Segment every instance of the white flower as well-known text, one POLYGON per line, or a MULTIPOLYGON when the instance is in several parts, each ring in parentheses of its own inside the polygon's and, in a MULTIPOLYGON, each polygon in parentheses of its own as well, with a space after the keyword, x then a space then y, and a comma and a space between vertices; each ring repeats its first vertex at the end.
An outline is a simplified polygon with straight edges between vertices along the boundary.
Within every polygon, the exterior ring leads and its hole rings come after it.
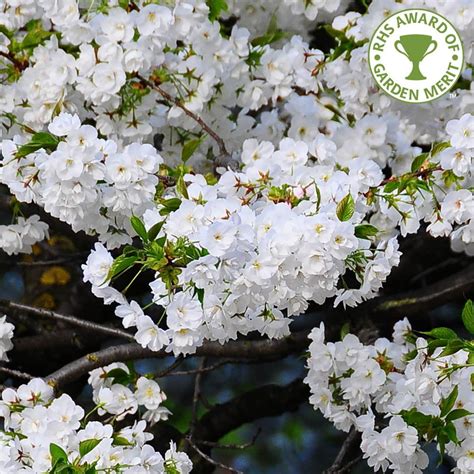
POLYGON ((189 458, 186 454, 182 452, 176 451, 176 446, 174 442, 170 442, 170 446, 169 450, 165 454, 165 466, 169 464, 173 466, 180 474, 186 474, 190 473, 192 468, 192 464, 189 458))
POLYGON ((158 384, 153 380, 144 377, 140 377, 137 381, 136 385, 136 389, 135 396, 139 405, 144 405, 147 409, 152 410, 157 409, 162 402, 166 399, 166 395, 161 390, 158 384))
POLYGON ((472 193, 465 189, 457 191, 453 191, 447 194, 441 205, 441 213, 444 218, 451 222, 461 223, 473 217, 474 215, 474 197, 472 193))
POLYGON ((389 426, 382 431, 382 435, 386 438, 388 450, 393 453, 398 453, 400 452, 408 456, 415 452, 418 441, 418 437, 417 430, 413 427, 407 425, 400 416, 393 416, 390 420, 389 426))
POLYGON ((104 246, 97 242, 94 247, 95 250, 91 252, 86 262, 82 267, 84 274, 84 282, 90 282, 94 285, 100 287, 105 285, 111 267, 113 263, 113 258, 104 246))
POLYGON ((165 331, 157 326, 150 317, 146 316, 140 316, 137 321, 137 331, 135 338, 139 344, 143 347, 147 347, 154 351, 159 351, 165 345, 169 343, 169 339, 165 331))
POLYGON ((451 136, 451 143, 454 147, 459 148, 474 148, 474 116, 470 114, 465 114, 459 119, 450 120, 447 124, 446 129, 447 133, 451 136))
POLYGON ((142 309, 136 301, 131 301, 130 304, 126 303, 127 304, 118 305, 115 309, 115 313, 118 317, 122 318, 122 325, 126 328, 137 326, 137 323, 140 318, 145 316, 142 309))
POLYGON ((201 325, 203 318, 203 311, 200 302, 193 298, 186 292, 180 292, 175 295, 167 307, 167 321, 168 327, 175 330, 186 329, 196 329, 201 325))
POLYGON ((6 353, 13 348, 13 344, 11 340, 13 337, 13 333, 15 328, 13 324, 6 322, 6 316, 0 317, 0 360, 8 360, 6 353))
POLYGON ((66 113, 62 113, 53 119, 53 120, 48 126, 48 130, 53 134, 60 137, 69 135, 73 130, 77 130, 81 126, 81 122, 77 114, 73 115, 66 113))

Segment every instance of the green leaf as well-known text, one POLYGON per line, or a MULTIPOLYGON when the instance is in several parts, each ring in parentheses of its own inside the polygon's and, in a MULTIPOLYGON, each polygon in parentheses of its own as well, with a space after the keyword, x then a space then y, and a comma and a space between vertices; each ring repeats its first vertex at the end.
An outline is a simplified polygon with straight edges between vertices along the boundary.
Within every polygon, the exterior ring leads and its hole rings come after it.
POLYGON ((411 182, 419 189, 421 189, 425 191, 430 192, 430 188, 427 182, 421 179, 420 179, 411 182))
POLYGON ((441 417, 445 417, 452 409, 453 408, 458 396, 458 386, 456 385, 449 395, 448 396, 448 397, 442 399, 440 406, 441 413, 440 414, 441 417))
POLYGON ((426 332, 424 332, 420 331, 420 333, 428 336, 435 339, 443 339, 447 340, 458 339, 457 333, 452 330, 452 329, 444 327, 437 327, 439 328, 434 328, 433 330, 426 332))
POLYGON ((418 351, 417 349, 413 349, 404 355, 404 361, 408 362, 414 359, 418 355, 418 351))
POLYGON ((252 46, 259 47, 271 44, 284 38, 287 36, 287 33, 282 30, 278 28, 278 22, 277 18, 274 13, 271 18, 268 26, 266 31, 264 35, 254 38, 251 42, 252 46))
POLYGON ((132 215, 131 220, 131 224, 133 228, 138 235, 141 239, 142 241, 147 242, 148 240, 148 234, 144 225, 142 221, 137 217, 132 215))
POLYGON ((418 412, 415 408, 410 410, 401 412, 401 416, 407 424, 414 427, 418 430, 420 434, 425 433, 435 425, 436 421, 436 417, 418 412))
POLYGON ((420 169, 427 159, 428 159, 429 155, 428 153, 422 153, 414 159, 411 166, 411 170, 412 172, 416 172, 420 169))
POLYGON ((452 422, 448 422, 445 427, 444 431, 446 435, 449 440, 456 444, 459 444, 459 440, 457 436, 456 428, 452 422))
POLYGON ((446 417, 446 421, 452 421, 468 416, 472 415, 473 414, 469 411, 465 409, 455 409, 450 412, 446 417))
POLYGON ((88 440, 81 441, 79 445, 79 452, 81 457, 85 456, 87 454, 91 451, 99 444, 101 440, 95 439, 86 439, 88 440))
POLYGON ((128 385, 131 381, 131 376, 128 372, 123 369, 119 368, 115 368, 106 373, 107 378, 111 378, 113 383, 115 384, 128 385))
POLYGON ((278 31, 260 36, 252 40, 251 44, 254 46, 262 46, 271 44, 280 40, 284 38, 289 34, 282 30, 278 30, 278 31))
POLYGON ((336 214, 340 221, 347 221, 353 216, 355 209, 355 204, 351 194, 349 194, 341 200, 337 206, 336 210, 336 214))
POLYGON ((368 239, 377 235, 378 231, 378 230, 375 226, 368 224, 360 224, 355 227, 355 236, 362 239, 368 239))
POLYGON ((199 147, 203 141, 205 137, 204 135, 203 137, 194 139, 186 142, 182 150, 181 158, 183 162, 187 162, 189 159, 195 152, 199 147))
POLYGON ((399 188, 400 183, 396 180, 392 180, 394 181, 389 181, 384 187, 384 192, 386 193, 390 193, 394 191, 399 188))
POLYGON ((118 446, 133 446, 133 443, 132 443, 124 437, 118 436, 114 436, 113 441, 113 445, 118 446))
POLYGON ((439 347, 445 347, 448 343, 449 341, 445 339, 432 339, 428 344, 428 354, 431 355, 432 355, 435 349, 439 347))
POLYGON ((474 334, 474 305, 472 301, 473 300, 468 300, 465 305, 462 312, 462 319, 465 327, 469 332, 470 334, 474 334))
POLYGON ((431 156, 434 156, 438 154, 450 146, 450 143, 448 142, 440 142, 438 143, 434 143, 430 152, 431 156))
POLYGON ((46 40, 51 37, 53 33, 40 28, 31 31, 26 35, 20 45, 20 49, 26 49, 30 48, 32 49, 41 44, 46 40))
POLYGON ((349 333, 350 329, 350 322, 348 321, 341 327, 340 334, 340 338, 341 340, 349 333))
POLYGON ((212 22, 213 21, 219 18, 222 12, 224 12, 228 10, 227 0, 206 0, 206 4, 208 5, 209 9, 209 18, 212 22))
POLYGON ((180 176, 178 179, 176 186, 176 189, 180 196, 182 196, 186 199, 190 198, 189 197, 186 184, 183 176, 180 176))
POLYGON ((51 456, 53 465, 57 463, 59 461, 63 461, 68 462, 67 453, 59 446, 53 443, 51 443, 49 449, 51 456))
POLYGON ((5 25, 0 25, 0 33, 3 33, 8 39, 12 39, 14 37, 14 33, 4 26, 5 25))
POLYGON ((137 255, 125 256, 127 255, 121 255, 115 259, 110 269, 107 277, 107 281, 113 278, 134 265, 137 260, 138 260, 139 256, 137 255))
POLYGON ((38 132, 34 134, 29 142, 19 147, 18 151, 16 153, 16 157, 19 158, 24 157, 32 153, 41 149, 49 150, 50 151, 54 151, 59 143, 59 138, 52 135, 46 132, 38 132))
POLYGON ((154 241, 160 232, 165 222, 166 221, 162 221, 155 224, 149 229, 148 233, 148 237, 149 241, 154 241))
POLYGON ((450 340, 444 350, 440 353, 438 357, 442 357, 454 354, 458 352, 459 350, 463 349, 465 344, 462 340, 458 339, 452 339, 454 340, 450 340))
POLYGON ((177 210, 180 206, 182 201, 178 198, 169 198, 171 199, 164 200, 160 203, 162 204, 164 208, 160 210, 160 215, 166 215, 177 210))

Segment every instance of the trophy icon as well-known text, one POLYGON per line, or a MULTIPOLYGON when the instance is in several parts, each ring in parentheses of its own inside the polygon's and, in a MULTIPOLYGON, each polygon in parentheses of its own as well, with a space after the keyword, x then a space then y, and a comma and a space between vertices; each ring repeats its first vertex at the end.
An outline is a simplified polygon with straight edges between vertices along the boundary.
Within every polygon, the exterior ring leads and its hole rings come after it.
POLYGON ((430 35, 414 34, 400 36, 399 40, 395 41, 394 45, 396 50, 407 57, 412 64, 412 70, 408 76, 404 79, 411 80, 423 80, 427 78, 420 71, 419 66, 422 60, 428 55, 434 52, 437 48, 437 43, 430 35))

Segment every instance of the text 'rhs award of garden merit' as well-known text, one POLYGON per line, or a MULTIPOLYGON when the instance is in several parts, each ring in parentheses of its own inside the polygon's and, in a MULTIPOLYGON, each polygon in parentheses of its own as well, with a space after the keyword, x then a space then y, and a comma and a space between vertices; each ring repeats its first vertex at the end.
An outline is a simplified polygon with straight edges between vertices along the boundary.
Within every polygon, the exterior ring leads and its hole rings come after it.
POLYGON ((406 9, 398 12, 387 18, 377 29, 373 35, 369 47, 369 66, 376 82, 387 94, 399 100, 412 103, 419 103, 428 102, 440 97, 449 91, 457 81, 462 70, 463 62, 463 46, 459 34, 450 22, 442 16, 432 11, 421 9, 406 9))

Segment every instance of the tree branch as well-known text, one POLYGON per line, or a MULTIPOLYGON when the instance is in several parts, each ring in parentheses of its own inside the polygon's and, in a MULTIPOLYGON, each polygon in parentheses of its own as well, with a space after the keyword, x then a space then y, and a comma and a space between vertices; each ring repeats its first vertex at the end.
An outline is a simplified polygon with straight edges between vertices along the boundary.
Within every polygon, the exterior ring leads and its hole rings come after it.
POLYGON ((230 155, 226 148, 224 141, 203 119, 193 112, 186 108, 182 102, 171 95, 160 86, 160 84, 155 81, 148 80, 139 75, 138 74, 138 79, 147 86, 155 90, 166 100, 182 110, 185 114, 191 118, 210 136, 211 136, 218 145, 221 157, 230 158, 230 155))
MULTIPOLYGON (((348 316, 355 317, 362 313, 376 316, 375 323, 386 315, 395 316, 415 314, 423 314, 429 309, 462 296, 474 290, 474 264, 457 274, 426 287, 412 292, 391 296, 376 298, 348 312, 348 316)), ((279 340, 259 340, 255 341, 245 340, 231 341, 223 345, 217 342, 207 342, 196 350, 195 356, 201 356, 246 359, 263 360, 277 359, 304 350, 310 342, 307 338, 309 331, 301 331, 279 340)), ((52 384, 61 387, 79 378, 83 375, 96 368, 113 362, 149 358, 163 358, 169 354, 163 350, 156 353, 137 344, 126 344, 112 347, 86 355, 66 365, 52 374, 48 378, 52 384)), ((333 338, 337 331, 332 327, 327 327, 327 339, 333 338)), ((36 312, 50 314, 51 312, 32 308, 36 312)), ((81 323, 97 325, 74 318, 72 319, 81 323)), ((116 335, 115 329, 105 328, 107 332, 112 331, 116 335)), ((128 339, 133 338, 126 332, 128 339)), ((70 322, 70 317, 63 322, 70 322)))
MULTIPOLYGON (((207 440, 205 454, 210 451, 209 443, 216 442, 225 435, 243 425, 265 417, 279 416, 283 413, 297 410, 300 405, 308 400, 310 394, 309 387, 299 378, 284 386, 269 384, 244 393, 222 404, 215 405, 198 420, 194 430, 194 440, 207 440)), ((193 457, 193 473, 202 474, 209 471, 201 459, 193 457)))
POLYGON ((195 451, 206 461, 216 467, 218 467, 225 471, 234 473, 235 474, 243 474, 242 472, 235 469, 229 466, 227 466, 213 459, 199 448, 192 440, 190 436, 185 438, 186 441, 193 449, 195 451))
POLYGON ((272 384, 262 386, 238 396, 222 404, 216 405, 199 419, 195 428, 194 438, 213 442, 217 441, 223 436, 241 426, 257 419, 272 416, 277 416, 288 411, 295 411, 300 404, 308 400, 310 394, 309 387, 299 378, 284 386, 272 384))
POLYGON ((6 367, 0 366, 0 373, 2 373, 12 377, 20 379, 30 381, 33 377, 33 376, 24 372, 23 372, 6 367))
POLYGON ((27 261, 0 261, 0 265, 10 265, 22 267, 39 267, 59 265, 68 264, 72 264, 72 262, 77 261, 82 259, 90 253, 88 251, 83 253, 69 255, 66 257, 47 260, 27 261))
POLYGON ((4 311, 8 311, 12 310, 38 317, 52 320, 81 328, 85 330, 109 335, 118 338, 134 340, 134 337, 126 331, 110 327, 89 321, 47 310, 33 307, 6 300, 0 300, 0 309, 4 311))
MULTIPOLYGON (((194 356, 221 357, 247 359, 269 360, 281 358, 292 353, 296 353, 305 349, 309 342, 308 337, 308 331, 301 331, 279 340, 266 340, 249 341, 245 340, 231 341, 223 345, 217 342, 207 342, 202 346, 198 348, 194 356)), ((163 358, 170 355, 164 350, 154 352, 137 344, 125 344, 107 348, 84 356, 64 366, 47 377, 48 382, 58 389, 76 380, 93 369, 119 361, 126 361, 149 358, 163 358)))
POLYGON ((347 456, 354 448, 360 441, 360 434, 353 427, 350 432, 344 441, 333 463, 330 468, 325 471, 324 470, 324 474, 339 474, 346 471, 346 466, 343 465, 344 461, 347 456))
POLYGON ((356 308, 355 311, 374 314, 379 317, 390 314, 390 316, 425 315, 426 311, 456 299, 466 297, 474 291, 474 263, 463 270, 423 288, 396 295, 376 298, 365 303, 356 308))

